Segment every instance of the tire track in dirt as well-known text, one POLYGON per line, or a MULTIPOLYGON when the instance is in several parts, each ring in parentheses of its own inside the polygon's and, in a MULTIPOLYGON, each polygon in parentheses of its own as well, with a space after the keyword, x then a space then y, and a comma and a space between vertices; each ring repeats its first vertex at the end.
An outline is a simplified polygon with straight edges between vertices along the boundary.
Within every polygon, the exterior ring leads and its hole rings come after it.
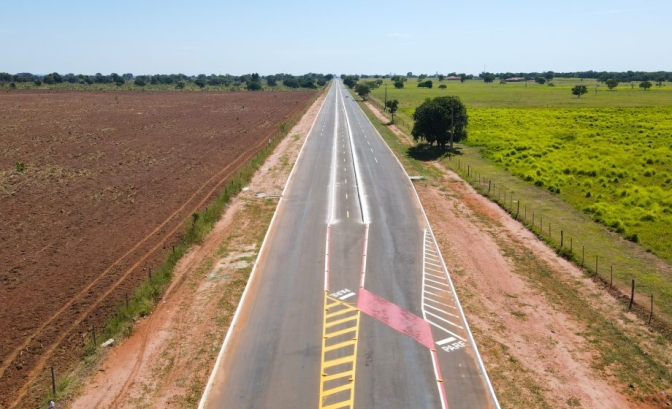
MULTIPOLYGON (((47 320, 42 323, 33 333, 26 337, 25 341, 10 354, 0 367, 0 377, 26 347, 51 324, 70 308, 103 279, 107 277, 110 271, 156 234, 189 205, 213 180, 218 179, 216 184, 187 214, 198 211, 226 181, 258 153, 268 142, 269 137, 276 133, 275 128, 255 145, 231 163, 226 166, 200 186, 196 192, 190 196, 184 204, 174 212, 155 229, 115 261, 97 277, 60 308, 47 320), (229 172, 222 176, 228 169, 229 172)), ((179 231, 183 222, 180 218, 175 227, 167 233, 163 235, 156 245, 123 273, 119 279, 111 286, 74 320, 67 330, 62 332, 40 357, 27 377, 23 385, 18 391, 14 401, 10 406, 16 406, 24 397, 30 385, 36 380, 50 358, 66 337, 76 328, 121 284, 127 279, 129 275, 162 246, 166 240, 179 231)), ((285 122, 306 106, 305 104, 297 107, 284 117, 285 122)))

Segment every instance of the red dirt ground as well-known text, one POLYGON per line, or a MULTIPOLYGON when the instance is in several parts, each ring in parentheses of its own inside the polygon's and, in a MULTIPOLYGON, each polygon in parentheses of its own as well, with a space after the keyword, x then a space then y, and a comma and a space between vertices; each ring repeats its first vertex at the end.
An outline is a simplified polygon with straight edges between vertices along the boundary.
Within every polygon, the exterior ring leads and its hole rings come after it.
POLYGON ((0 226, 0 342, 0 407, 35 406, 44 389, 27 389, 34 380, 47 385, 49 366, 65 369, 80 356, 92 324, 100 328, 131 289, 147 277, 148 269, 158 264, 178 239, 185 219, 215 197, 229 177, 277 133, 278 124, 306 106, 314 92, 180 93, 121 92, 73 93, 12 92, 0 94, 0 226), (17 172, 16 161, 25 164, 25 171, 17 172))

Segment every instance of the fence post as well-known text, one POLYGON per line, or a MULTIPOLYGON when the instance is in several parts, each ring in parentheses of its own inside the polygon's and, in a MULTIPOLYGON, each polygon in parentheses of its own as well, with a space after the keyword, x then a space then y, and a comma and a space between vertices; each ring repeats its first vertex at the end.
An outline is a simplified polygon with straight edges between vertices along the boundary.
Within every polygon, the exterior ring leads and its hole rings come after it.
POLYGON ((92 334, 93 336, 94 350, 97 345, 96 332, 95 325, 96 324, 92 325, 92 334))
POLYGON ((492 181, 490 180, 489 179, 488 188, 488 194, 490 193, 492 181))
POLYGON ((552 238, 552 235, 551 224, 549 221, 549 238, 552 238))
POLYGON ((614 288, 613 287, 613 265, 612 263, 610 270, 610 289, 614 288))
POLYGON ((516 217, 514 218, 518 219, 519 213, 520 202, 518 200, 517 202, 517 206, 516 217))
POLYGON ((596 257, 596 265, 595 274, 598 275, 599 275, 598 270, 598 255, 594 256, 596 257))
POLYGON ((574 238, 570 237, 570 253, 573 253, 573 239, 574 238))
POLYGON ((586 245, 582 246, 582 258, 581 265, 582 269, 584 267, 585 255, 585 246, 586 245))
POLYGON ((650 311, 650 315, 648 321, 648 325, 652 324, 651 323, 652 318, 653 314, 653 302, 654 296, 652 292, 651 296, 650 311))
POLYGON ((564 240, 564 233, 561 229, 560 240, 561 238, 560 243, 561 250, 563 248, 564 240))
POLYGON ((54 370, 53 365, 51 368, 51 369, 52 391, 54 399, 56 396, 56 386, 54 370))
POLYGON ((631 294, 628 310, 631 310, 634 300, 635 282, 634 278, 633 280, 632 278, 631 289, 631 294))

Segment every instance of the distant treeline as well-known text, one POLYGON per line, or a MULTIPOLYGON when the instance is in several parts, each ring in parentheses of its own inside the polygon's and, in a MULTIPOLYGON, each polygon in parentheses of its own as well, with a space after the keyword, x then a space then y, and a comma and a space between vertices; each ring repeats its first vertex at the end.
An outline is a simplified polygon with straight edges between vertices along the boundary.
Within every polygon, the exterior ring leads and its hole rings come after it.
MULTIPOLYGON (((524 78, 530 80, 537 78, 543 78, 550 80, 553 78, 577 78, 596 79, 601 82, 605 82, 611 78, 619 82, 629 82, 652 81, 659 82, 668 81, 672 81, 672 72, 662 71, 651 72, 637 71, 616 72, 598 71, 589 71, 563 72, 559 73, 551 71, 539 72, 508 72, 494 73, 484 72, 476 76, 469 74, 452 72, 445 74, 420 74, 416 75, 409 71, 404 77, 409 78, 417 78, 420 80, 430 77, 438 77, 441 81, 445 78, 450 78, 454 79, 459 78, 463 81, 475 78, 485 79, 487 83, 495 79, 505 80, 511 78, 524 78)), ((349 76, 355 78, 401 78, 403 75, 361 75, 349 76)), ((345 74, 340 77, 345 78, 345 74)))
POLYGON ((325 75, 313 73, 297 76, 282 73, 273 75, 263 76, 255 73, 238 76, 228 75, 209 75, 201 74, 194 76, 189 76, 182 74, 134 75, 130 73, 120 75, 116 73, 105 75, 98 73, 94 75, 76 74, 71 73, 65 74, 60 74, 56 72, 44 75, 25 73, 10 74, 5 72, 0 72, 0 84, 34 83, 36 86, 58 84, 78 84, 83 85, 106 84, 114 84, 121 86, 127 83, 131 83, 136 86, 143 87, 149 85, 173 85, 178 89, 183 88, 190 83, 200 88, 208 86, 244 87, 250 90, 262 90, 264 84, 270 87, 274 87, 280 84, 289 88, 303 88, 312 89, 323 86, 334 77, 330 74, 325 75))

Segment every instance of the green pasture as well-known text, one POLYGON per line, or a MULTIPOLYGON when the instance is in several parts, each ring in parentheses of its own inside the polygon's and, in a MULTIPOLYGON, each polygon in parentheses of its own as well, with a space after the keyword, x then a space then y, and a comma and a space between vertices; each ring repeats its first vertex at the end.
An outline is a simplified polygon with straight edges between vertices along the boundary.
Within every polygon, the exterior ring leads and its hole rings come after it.
MULTIPOLYGON (((470 119, 468 140, 458 146, 460 155, 441 158, 442 163, 460 173, 480 191, 509 210, 563 254, 609 282, 613 271, 614 285, 627 295, 631 278, 636 280, 636 299, 643 305, 649 304, 645 297, 654 293, 656 307, 668 320, 672 315, 672 214, 672 83, 642 91, 637 85, 621 84, 613 91, 593 80, 567 79, 554 79, 555 87, 530 83, 486 84, 479 80, 434 82, 433 89, 417 88, 415 79, 408 80, 403 89, 397 89, 387 80, 387 98, 400 101, 395 123, 409 134, 412 127, 412 113, 425 99, 443 95, 458 95, 467 106, 470 119), (579 99, 571 94, 571 88, 578 84, 586 85, 590 92, 579 99), (560 242, 560 232, 564 230, 564 244, 560 242), (447 84, 447 89, 438 89, 438 84, 447 84)), ((372 90, 371 100, 380 107, 385 95, 385 86, 372 90)))
POLYGON ((403 89, 396 89, 388 78, 382 86, 372 91, 372 97, 383 101, 387 84, 387 99, 396 99, 400 102, 399 111, 410 118, 416 107, 426 99, 446 95, 457 95, 470 108, 526 108, 549 107, 577 108, 582 107, 631 107, 654 106, 672 106, 672 83, 663 83, 662 87, 654 86, 647 91, 640 89, 637 83, 622 83, 612 91, 602 84, 593 79, 576 79, 558 78, 553 80, 554 86, 540 85, 533 82, 499 84, 498 80, 492 83, 487 84, 479 80, 468 80, 463 83, 445 80, 441 82, 432 77, 433 85, 431 89, 417 87, 417 79, 408 79, 403 89), (579 98, 571 94, 571 88, 576 85, 587 85, 589 93, 579 98), (439 85, 446 85, 445 89, 438 88, 439 85))

